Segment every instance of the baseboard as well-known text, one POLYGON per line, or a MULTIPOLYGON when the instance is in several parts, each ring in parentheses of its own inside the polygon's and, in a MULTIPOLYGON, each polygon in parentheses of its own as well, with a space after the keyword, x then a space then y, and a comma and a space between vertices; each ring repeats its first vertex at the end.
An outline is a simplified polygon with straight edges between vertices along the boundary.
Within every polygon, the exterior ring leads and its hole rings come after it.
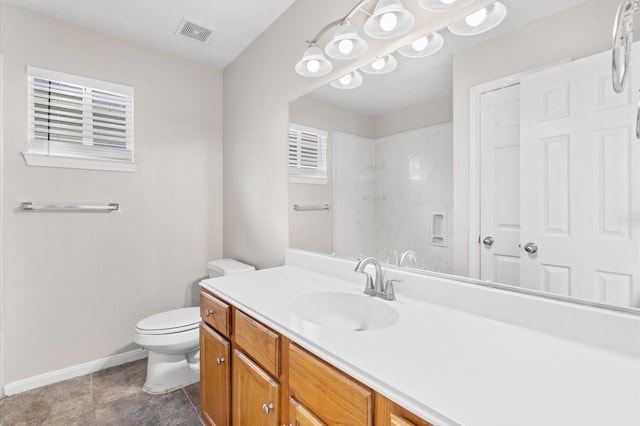
POLYGON ((4 386, 4 395, 9 396, 44 386, 102 370, 111 367, 138 360, 147 357, 148 351, 144 349, 138 349, 136 350, 103 358, 62 369, 46 373, 9 383, 4 386))

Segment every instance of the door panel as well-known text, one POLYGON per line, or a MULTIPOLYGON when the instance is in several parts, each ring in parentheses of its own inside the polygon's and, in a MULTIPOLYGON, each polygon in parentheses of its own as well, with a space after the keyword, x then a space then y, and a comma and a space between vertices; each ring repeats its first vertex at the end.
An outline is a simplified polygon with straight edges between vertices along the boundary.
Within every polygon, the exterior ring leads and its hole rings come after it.
POLYGON ((520 100, 519 85, 514 85, 506 88, 482 94, 481 99, 482 116, 481 121, 481 208, 480 216, 481 228, 481 240, 490 237, 494 239, 493 244, 488 245, 481 242, 480 275, 480 279, 514 285, 519 285, 520 278, 519 265, 520 251, 518 247, 520 228, 520 174, 519 170, 520 156, 520 114, 519 106, 520 100))
MULTIPOLYGON (((636 103, 632 102, 632 95, 638 92, 638 73, 632 74, 626 92, 616 96, 610 84, 610 52, 597 55, 523 77, 521 81, 521 195, 521 243, 534 242, 538 248, 537 254, 521 253, 521 281, 523 286, 587 300, 640 308, 640 261, 640 202, 639 143, 634 134, 636 103)), ((640 64, 636 55, 634 68, 640 64)))

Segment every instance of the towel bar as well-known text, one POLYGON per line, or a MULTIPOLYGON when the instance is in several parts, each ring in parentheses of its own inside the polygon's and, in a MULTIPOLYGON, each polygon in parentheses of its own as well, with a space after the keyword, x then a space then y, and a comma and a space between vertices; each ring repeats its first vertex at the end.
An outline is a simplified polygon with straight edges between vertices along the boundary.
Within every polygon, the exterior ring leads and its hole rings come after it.
POLYGON ((119 203, 111 203, 104 205, 80 204, 35 204, 32 202, 23 202, 21 205, 21 209, 27 211, 34 211, 38 210, 47 211, 107 211, 107 212, 119 210, 119 203))

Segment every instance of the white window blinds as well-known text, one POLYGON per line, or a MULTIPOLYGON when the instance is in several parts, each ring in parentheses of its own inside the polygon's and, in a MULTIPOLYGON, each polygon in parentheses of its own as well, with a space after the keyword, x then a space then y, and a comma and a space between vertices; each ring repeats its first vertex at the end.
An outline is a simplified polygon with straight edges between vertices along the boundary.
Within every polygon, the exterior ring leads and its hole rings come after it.
POLYGON ((133 162, 133 88, 117 84, 31 67, 27 67, 28 83, 29 145, 28 154, 75 157, 133 162))
POLYGON ((289 129, 289 179, 292 182, 305 183, 327 183, 327 132, 296 124, 290 122, 289 129))

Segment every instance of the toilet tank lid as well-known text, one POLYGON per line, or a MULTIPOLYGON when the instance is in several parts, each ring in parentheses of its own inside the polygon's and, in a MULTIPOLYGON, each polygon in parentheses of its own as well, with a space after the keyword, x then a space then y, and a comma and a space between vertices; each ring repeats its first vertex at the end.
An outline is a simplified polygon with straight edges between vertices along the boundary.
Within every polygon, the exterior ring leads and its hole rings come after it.
POLYGON ((210 261, 208 263, 208 269, 216 272, 221 275, 231 275, 245 272, 254 271, 255 267, 230 258, 227 258, 210 261))
POLYGON ((144 318, 137 323, 136 328, 142 331, 158 331, 163 330, 169 332, 179 332, 197 325, 200 321, 200 312, 199 307, 190 307, 188 308, 182 308, 163 312, 144 318))

